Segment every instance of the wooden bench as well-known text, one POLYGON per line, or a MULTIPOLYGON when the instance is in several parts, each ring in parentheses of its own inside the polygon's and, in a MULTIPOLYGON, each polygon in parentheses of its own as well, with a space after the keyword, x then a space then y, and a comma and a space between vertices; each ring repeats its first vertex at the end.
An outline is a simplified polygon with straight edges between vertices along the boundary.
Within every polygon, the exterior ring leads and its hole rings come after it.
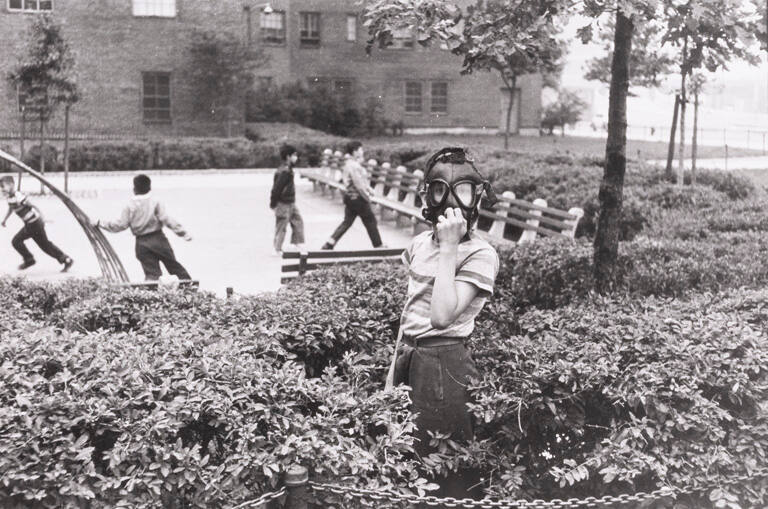
MULTIPOLYGON (((492 210, 480 209, 480 217, 492 220, 489 230, 476 230, 482 237, 492 242, 516 244, 530 242, 541 236, 574 239, 577 226, 584 213, 581 208, 574 207, 567 211, 548 206, 545 200, 537 199, 532 202, 517 199, 513 192, 507 191, 501 195, 499 201, 492 210), (504 235, 515 229, 521 230, 519 237, 513 240, 504 235)), ((404 166, 391 167, 390 163, 379 164, 372 159, 364 163, 370 174, 370 182, 374 192, 371 202, 378 210, 382 220, 393 219, 400 225, 404 220, 410 222, 415 232, 424 228, 426 223, 421 213, 421 201, 417 191, 424 174, 419 170, 410 174, 404 166)), ((322 185, 341 189, 338 174, 343 157, 340 153, 325 149, 322 163, 330 165, 326 168, 309 171, 302 171, 302 175, 313 181, 317 186, 322 185)))
POLYGON ((294 251, 284 251, 282 255, 281 283, 286 283, 312 270, 333 265, 342 265, 361 262, 376 262, 400 259, 404 248, 374 248, 366 250, 346 251, 327 250, 302 252, 294 251))

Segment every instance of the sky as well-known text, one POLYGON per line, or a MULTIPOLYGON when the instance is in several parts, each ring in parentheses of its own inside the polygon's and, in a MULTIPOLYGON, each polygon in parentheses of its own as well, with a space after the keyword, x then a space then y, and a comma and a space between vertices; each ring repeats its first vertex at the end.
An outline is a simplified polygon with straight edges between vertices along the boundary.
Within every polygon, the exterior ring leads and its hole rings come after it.
MULTIPOLYGON (((738 130, 768 131, 768 57, 764 54, 761 64, 755 67, 742 62, 731 63, 729 70, 708 76, 710 83, 702 96, 699 120, 702 129, 717 130, 727 129, 738 130)), ((572 40, 561 82, 561 87, 574 89, 591 104, 589 115, 597 123, 604 122, 607 115, 608 85, 584 79, 585 65, 590 59, 603 55, 604 51, 599 44, 592 43, 585 45, 576 37, 576 29, 585 24, 584 20, 576 20, 565 27, 564 34, 567 40, 572 40)), ((670 123, 675 90, 679 88, 680 77, 677 75, 668 80, 662 87, 653 90, 633 89, 637 96, 628 99, 628 122, 630 126, 644 126, 668 129, 670 123)), ((692 116, 692 110, 687 117, 692 116)))

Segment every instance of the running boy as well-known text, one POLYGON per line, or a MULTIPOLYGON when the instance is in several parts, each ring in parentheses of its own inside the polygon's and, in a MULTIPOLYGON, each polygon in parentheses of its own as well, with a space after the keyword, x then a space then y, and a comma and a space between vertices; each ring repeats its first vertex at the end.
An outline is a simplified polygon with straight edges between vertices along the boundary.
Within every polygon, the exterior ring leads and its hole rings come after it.
POLYGON ((5 228, 7 220, 14 211, 24 221, 24 227, 12 238, 12 244, 22 257, 24 262, 17 268, 24 270, 34 265, 36 261, 25 244, 26 239, 33 239, 40 249, 63 265, 62 272, 67 272, 73 264, 73 259, 66 255, 54 244, 47 237, 43 216, 38 208, 30 203, 27 197, 23 193, 15 191, 14 178, 10 176, 5 176, 0 179, 0 188, 8 200, 9 208, 6 215, 1 224, 5 228))
POLYGON ((186 241, 193 240, 183 227, 166 213, 164 205, 155 197, 150 194, 151 188, 151 179, 142 173, 133 178, 133 189, 135 196, 124 209, 119 219, 112 221, 97 221, 94 226, 99 227, 111 232, 120 232, 130 227, 136 238, 135 253, 142 266, 146 280, 158 280, 161 275, 160 261, 164 265, 169 274, 175 275, 181 280, 187 280, 192 279, 184 267, 178 262, 167 238, 162 230, 165 225, 186 241))
MULTIPOLYGON (((467 388, 469 379, 478 375, 474 362, 466 348, 466 342, 474 328, 474 321, 493 291, 495 279, 499 268, 499 258, 494 248, 475 234, 473 229, 478 217, 481 196, 484 190, 491 201, 496 200, 489 184, 479 173, 462 148, 444 148, 435 153, 427 162, 424 183, 420 192, 424 204, 423 215, 432 225, 432 229, 416 236, 403 254, 403 260, 409 271, 407 296, 400 322, 402 338, 386 384, 403 383, 411 386, 412 410, 417 413, 416 452, 423 457, 434 451, 430 444, 430 431, 450 435, 452 440, 467 441, 473 437, 472 422, 467 404, 470 400, 467 388)), ((465 496, 471 483, 460 474, 443 483, 442 495, 465 496)))
POLYGON ((370 186, 368 175, 362 163, 364 159, 364 151, 360 141, 350 141, 346 146, 346 158, 343 169, 343 179, 346 187, 343 200, 345 206, 344 219, 321 249, 326 250, 332 250, 340 239, 352 225, 357 217, 360 217, 367 231, 369 237, 374 248, 382 247, 382 240, 378 228, 376 219, 371 207, 370 201, 373 191, 370 186))
POLYGON ((298 159, 298 151, 292 146, 287 144, 280 147, 280 155, 282 162, 275 173, 270 198, 270 208, 274 210, 276 219, 275 227, 274 250, 279 256, 282 252, 282 248, 288 224, 291 224, 291 243, 301 250, 305 241, 304 236, 304 226, 302 217, 295 203, 295 193, 294 172, 293 168, 298 159))

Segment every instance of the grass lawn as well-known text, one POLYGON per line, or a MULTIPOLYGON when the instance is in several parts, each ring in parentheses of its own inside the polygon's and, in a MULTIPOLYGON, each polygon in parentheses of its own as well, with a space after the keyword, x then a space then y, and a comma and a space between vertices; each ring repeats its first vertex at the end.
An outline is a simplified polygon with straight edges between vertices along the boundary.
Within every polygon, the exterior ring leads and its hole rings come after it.
MULTIPOLYGON (((510 136, 509 150, 537 154, 548 154, 556 152, 569 152, 576 155, 603 156, 605 152, 606 139, 599 138, 566 136, 562 137, 558 135, 537 137, 521 136, 510 136)), ((504 136, 468 134, 470 135, 407 135, 400 137, 378 137, 365 140, 366 146, 377 146, 403 142, 426 143, 442 146, 458 145, 471 147, 480 144, 491 145, 503 150, 504 136)), ((631 158, 638 158, 638 150, 640 159, 663 159, 667 157, 667 144, 662 142, 627 140, 627 155, 631 158)), ((698 151, 698 158, 721 158, 725 156, 724 147, 718 146, 699 146, 698 151)), ((729 147, 729 157, 750 156, 763 155, 761 151, 729 147)), ((685 152, 690 155, 689 145, 685 152)))

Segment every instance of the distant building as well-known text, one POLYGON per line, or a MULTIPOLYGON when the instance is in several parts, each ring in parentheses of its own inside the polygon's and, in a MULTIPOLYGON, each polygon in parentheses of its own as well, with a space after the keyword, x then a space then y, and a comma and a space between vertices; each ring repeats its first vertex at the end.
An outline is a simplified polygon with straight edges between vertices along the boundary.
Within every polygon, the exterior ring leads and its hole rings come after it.
MULTIPOLYGON (((504 125, 505 103, 509 96, 496 74, 483 72, 467 76, 459 75, 461 59, 440 48, 422 48, 411 33, 398 33, 393 47, 365 52, 367 34, 361 22, 356 0, 276 0, 268 4, 239 0, 11 0, 0 0, 0 44, 4 50, 0 65, 0 132, 20 130, 19 94, 5 78, 21 53, 31 15, 49 11, 63 27, 64 35, 75 54, 77 78, 82 98, 73 111, 71 123, 74 132, 113 134, 221 134, 226 130, 221 116, 200 105, 193 85, 185 74, 190 64, 190 32, 200 29, 231 32, 263 50, 271 59, 257 74, 260 81, 278 83, 301 80, 312 86, 328 87, 356 102, 373 96, 381 100, 388 119, 402 121, 406 127, 427 129, 466 128, 498 129, 504 125)), ((519 78, 511 122, 512 132, 538 133, 541 105, 541 77, 535 74, 519 78)))

